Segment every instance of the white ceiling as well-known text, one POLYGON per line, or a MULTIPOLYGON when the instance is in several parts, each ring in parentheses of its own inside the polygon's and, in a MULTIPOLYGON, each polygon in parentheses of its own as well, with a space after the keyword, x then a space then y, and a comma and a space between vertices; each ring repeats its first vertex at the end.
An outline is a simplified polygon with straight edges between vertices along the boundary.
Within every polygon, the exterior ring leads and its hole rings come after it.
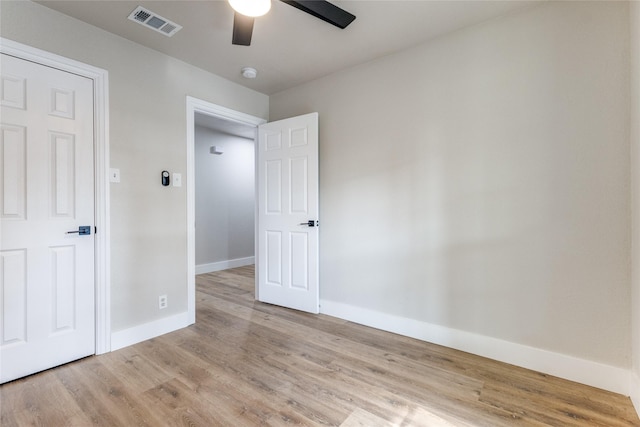
POLYGON ((192 0, 118 1, 92 0, 76 1, 40 0, 39 3, 133 41, 171 56, 268 95, 278 92, 352 66, 411 47, 446 33, 529 6, 537 1, 504 1, 337 0, 332 2, 357 16, 356 20, 346 29, 341 30, 277 0, 273 0, 271 11, 266 15, 256 19, 251 47, 231 45, 233 12, 226 0, 192 0), (170 38, 131 21, 126 18, 138 5, 142 6, 180 25, 184 28, 170 38), (254 80, 244 79, 239 72, 244 65, 258 69, 258 77, 254 80))

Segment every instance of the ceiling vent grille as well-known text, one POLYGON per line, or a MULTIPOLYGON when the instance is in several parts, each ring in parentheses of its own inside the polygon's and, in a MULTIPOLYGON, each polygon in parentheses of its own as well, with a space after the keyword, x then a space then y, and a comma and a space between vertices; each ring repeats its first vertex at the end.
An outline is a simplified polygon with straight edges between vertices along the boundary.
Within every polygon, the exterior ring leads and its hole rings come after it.
POLYGON ((167 36, 171 37, 183 27, 146 9, 139 5, 128 17, 129 20, 136 22, 144 26, 167 36))

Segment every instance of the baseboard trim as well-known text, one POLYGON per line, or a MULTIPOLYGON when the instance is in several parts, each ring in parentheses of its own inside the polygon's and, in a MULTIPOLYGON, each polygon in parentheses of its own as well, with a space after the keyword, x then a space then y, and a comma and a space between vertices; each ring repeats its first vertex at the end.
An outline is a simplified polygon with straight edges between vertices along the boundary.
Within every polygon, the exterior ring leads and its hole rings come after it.
POLYGON ((629 394, 635 409, 640 417, 640 378, 636 372, 632 372, 630 376, 631 377, 630 384, 630 392, 629 394))
POLYGON ((242 267, 242 266, 251 265, 255 263, 255 257, 248 257, 244 258, 241 258, 211 263, 205 264, 196 265, 195 270, 196 275, 219 271, 231 268, 242 267))
POLYGON ((111 335, 111 352, 146 340, 151 339, 170 332, 189 326, 188 317, 188 312, 181 313, 120 331, 113 332, 111 335))
MULTIPOLYGON (((481 335, 379 312, 350 305, 326 300, 321 300, 321 313, 353 322, 448 347, 566 379, 628 396, 630 395, 630 371, 625 369, 599 363, 481 335)), ((637 395, 634 404, 640 403, 637 395)))

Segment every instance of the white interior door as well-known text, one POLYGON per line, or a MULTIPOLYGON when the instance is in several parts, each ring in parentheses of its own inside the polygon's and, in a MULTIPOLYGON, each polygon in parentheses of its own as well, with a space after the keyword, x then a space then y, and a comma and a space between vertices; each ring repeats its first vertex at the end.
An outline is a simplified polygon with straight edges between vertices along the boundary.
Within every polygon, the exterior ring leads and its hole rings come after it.
POLYGON ((313 313, 319 313, 318 236, 318 113, 305 115, 260 125, 258 135, 258 264, 258 300, 265 302, 313 313))
POLYGON ((93 80, 2 54, 0 92, 1 113, 0 154, 0 281, 0 382, 5 382, 95 353, 94 280, 94 225, 93 80), (86 226, 90 234, 80 234, 80 226, 86 226))

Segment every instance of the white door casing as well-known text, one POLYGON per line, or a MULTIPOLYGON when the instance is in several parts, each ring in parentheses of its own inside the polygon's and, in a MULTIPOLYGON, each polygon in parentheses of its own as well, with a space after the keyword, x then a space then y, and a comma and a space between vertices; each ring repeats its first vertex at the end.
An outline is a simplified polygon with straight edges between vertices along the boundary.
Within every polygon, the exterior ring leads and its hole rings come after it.
POLYGON ((0 382, 5 382, 95 353, 94 210, 94 141, 93 80, 3 54, 1 87, 2 121, 0 156, 1 173, 0 198, 1 207, 0 272, 0 382), (79 226, 89 226, 91 235, 67 234, 79 230, 79 226))
POLYGON ((106 70, 23 44, 15 41, 0 37, 0 52, 39 64, 51 67, 91 79, 93 83, 94 111, 94 177, 96 198, 95 203, 95 224, 98 231, 94 237, 95 243, 95 294, 96 354, 102 354, 111 350, 110 291, 110 227, 109 208, 110 204, 109 183, 109 91, 108 74, 106 70))
POLYGON ((318 185, 318 113, 304 115, 260 125, 258 131, 257 161, 258 193, 257 208, 258 212, 257 249, 258 300, 311 313, 319 313, 319 280, 318 259, 319 255, 318 222, 319 218, 318 185))

